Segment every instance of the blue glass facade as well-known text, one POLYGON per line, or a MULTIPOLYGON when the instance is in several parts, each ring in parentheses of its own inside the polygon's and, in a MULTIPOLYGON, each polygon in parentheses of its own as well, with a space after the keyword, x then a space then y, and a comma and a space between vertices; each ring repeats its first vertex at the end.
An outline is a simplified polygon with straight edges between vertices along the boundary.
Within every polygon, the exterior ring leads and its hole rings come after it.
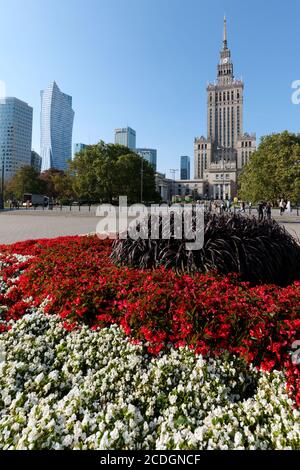
POLYGON ((127 147, 132 150, 136 150, 136 132, 132 128, 128 127, 124 128, 119 128, 115 129, 115 144, 123 145, 127 147))
POLYGON ((74 116, 74 112, 72 108, 72 97, 61 92, 55 81, 46 90, 41 91, 41 144, 42 172, 51 168, 62 170, 67 170, 67 162, 72 156, 72 137, 74 116))
POLYGON ((155 172, 157 168, 157 151, 156 149, 140 148, 138 149, 136 149, 136 153, 138 154, 147 161, 148 161, 149 165, 150 163, 154 169, 155 172))
POLYGON ((22 166, 31 165, 32 124, 33 110, 28 104, 14 97, 0 98, 0 169, 4 165, 4 176, 5 180, 9 180, 22 166))
POLYGON ((180 179, 183 180, 190 180, 190 157, 186 156, 181 156, 181 163, 180 167, 181 173, 180 179))
POLYGON ((41 171, 42 159, 38 153, 34 151, 32 151, 31 154, 31 165, 39 174, 41 171))
POLYGON ((74 156, 82 150, 87 147, 87 145, 82 143, 75 143, 74 145, 73 152, 73 156, 74 156))

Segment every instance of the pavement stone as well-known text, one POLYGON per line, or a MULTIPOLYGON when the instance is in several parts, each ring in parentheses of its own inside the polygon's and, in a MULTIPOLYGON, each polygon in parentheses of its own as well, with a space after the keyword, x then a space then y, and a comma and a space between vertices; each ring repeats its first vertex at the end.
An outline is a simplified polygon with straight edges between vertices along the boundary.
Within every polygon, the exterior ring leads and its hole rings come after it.
MULTIPOLYGON (((49 238, 72 235, 82 235, 95 232, 99 217, 96 217, 95 211, 70 212, 66 211, 9 211, 0 213, 0 244, 9 244, 30 239, 49 238)), ((300 241, 300 216, 292 215, 285 215, 281 217, 276 215, 275 219, 281 224, 294 236, 300 241)))

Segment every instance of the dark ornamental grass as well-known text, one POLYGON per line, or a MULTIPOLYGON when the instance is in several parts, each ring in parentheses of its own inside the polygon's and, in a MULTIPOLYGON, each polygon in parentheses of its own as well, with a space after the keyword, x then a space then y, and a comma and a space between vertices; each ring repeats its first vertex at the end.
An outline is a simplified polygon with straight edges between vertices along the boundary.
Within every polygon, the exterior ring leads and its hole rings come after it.
MULTIPOLYGON (((161 217, 156 216, 154 223, 159 224, 160 238, 156 240, 148 239, 144 240, 140 238, 136 240, 129 238, 122 240, 118 239, 114 242, 111 258, 116 264, 144 269, 152 269, 163 266, 181 273, 185 272, 189 273, 198 272, 204 273, 216 271, 220 274, 238 273, 242 280, 248 281, 254 284, 267 283, 272 283, 282 286, 288 285, 295 281, 300 279, 300 247, 296 240, 281 226, 275 220, 264 220, 260 222, 256 219, 240 215, 221 215, 205 213, 204 245, 202 249, 193 251, 186 250, 186 238, 176 239, 171 235, 170 240, 165 240, 160 237, 167 225, 166 221, 161 217)), ((173 233, 174 221, 171 217, 171 234, 173 233)), ((151 216, 149 216, 149 235, 151 224, 151 216)))

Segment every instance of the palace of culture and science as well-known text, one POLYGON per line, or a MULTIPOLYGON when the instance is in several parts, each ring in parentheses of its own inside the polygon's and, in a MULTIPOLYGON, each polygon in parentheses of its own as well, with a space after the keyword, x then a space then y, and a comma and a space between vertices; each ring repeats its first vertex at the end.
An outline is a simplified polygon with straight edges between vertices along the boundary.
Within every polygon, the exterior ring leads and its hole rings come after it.
MULTIPOLYGON (((244 85, 243 81, 234 79, 233 66, 230 49, 228 47, 226 18, 224 18, 224 28, 223 45, 220 55, 220 59, 217 69, 217 81, 207 85, 207 137, 196 138, 194 142, 194 179, 177 181, 173 185, 172 196, 176 190, 176 195, 182 196, 196 194, 201 197, 213 199, 231 199, 237 195, 237 183, 240 172, 248 161, 256 147, 256 135, 243 132, 243 97, 244 85)), ((167 189, 162 179, 157 185, 164 200, 163 189, 167 189)))

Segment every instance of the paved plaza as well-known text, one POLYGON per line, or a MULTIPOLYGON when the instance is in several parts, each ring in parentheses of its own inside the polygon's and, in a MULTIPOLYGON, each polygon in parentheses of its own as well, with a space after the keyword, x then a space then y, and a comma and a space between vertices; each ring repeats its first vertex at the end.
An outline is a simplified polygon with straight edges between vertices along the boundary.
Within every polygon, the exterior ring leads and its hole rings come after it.
MULTIPOLYGON (((96 215, 95 211, 92 207, 91 213, 86 209, 79 212, 79 210, 70 212, 67 210, 61 211, 24 211, 6 212, 0 213, 0 244, 8 244, 29 239, 46 238, 51 238, 60 236, 77 235, 82 235, 95 232, 99 219, 96 215)), ((275 214, 275 218, 296 238, 300 239, 300 216, 295 215, 285 215, 281 217, 275 214)))
POLYGON ((24 213, 11 212, 0 214, 0 244, 8 244, 29 239, 48 238, 71 235, 82 235, 96 231, 96 226, 99 219, 94 215, 72 215, 56 213, 50 214, 46 212, 24 213))

